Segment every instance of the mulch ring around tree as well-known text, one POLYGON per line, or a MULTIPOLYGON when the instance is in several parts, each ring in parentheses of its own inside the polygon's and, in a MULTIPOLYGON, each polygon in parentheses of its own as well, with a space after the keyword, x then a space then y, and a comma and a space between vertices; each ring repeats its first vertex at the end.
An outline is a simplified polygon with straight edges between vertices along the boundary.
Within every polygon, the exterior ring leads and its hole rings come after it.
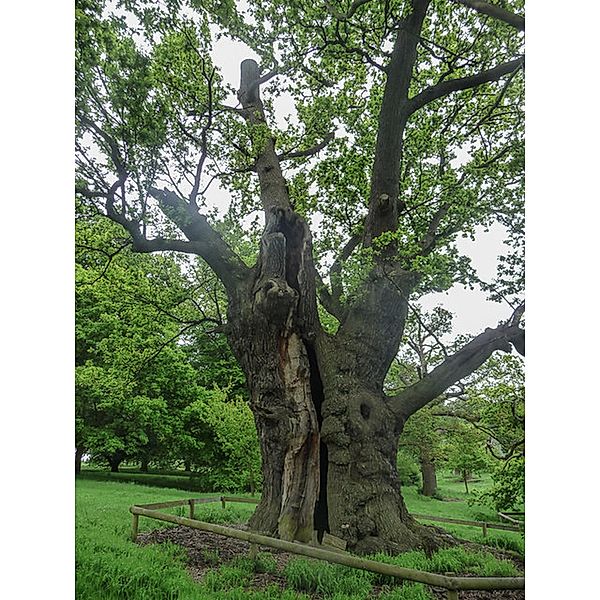
MULTIPOLYGON (((155 543, 174 543, 184 548, 187 553, 187 567, 192 577, 200 582, 206 573, 237 558, 243 558, 248 556, 250 546, 248 542, 182 526, 175 527, 164 527, 148 532, 138 534, 138 543, 143 545, 155 543)), ((277 565, 276 573, 256 573, 250 583, 250 587, 258 590, 274 584, 283 589, 287 586, 283 571, 288 562, 294 558, 303 558, 298 555, 265 546, 259 546, 259 552, 270 552, 277 565)), ((459 600, 525 600, 525 590, 469 591, 459 591, 459 600)), ((520 570, 524 571, 524 561, 514 555, 485 546, 485 550, 500 558, 511 560, 520 570)), ((430 588, 436 598, 445 600, 447 596, 446 589, 430 588)), ((376 598, 383 588, 374 585, 371 596, 376 598)), ((474 550, 482 550, 481 546, 474 544, 464 544, 474 550)), ((311 594, 311 598, 318 599, 324 597, 320 594, 311 594)), ((245 526, 237 525, 237 529, 246 529, 245 526)))

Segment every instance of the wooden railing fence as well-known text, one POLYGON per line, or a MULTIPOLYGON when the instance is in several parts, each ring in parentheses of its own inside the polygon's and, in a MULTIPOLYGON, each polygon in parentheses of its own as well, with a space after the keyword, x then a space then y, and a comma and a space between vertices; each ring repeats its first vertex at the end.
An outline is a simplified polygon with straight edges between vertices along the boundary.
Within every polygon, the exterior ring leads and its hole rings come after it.
MULTIPOLYGON (((338 548, 319 547, 298 542, 291 542, 225 526, 201 521, 194 518, 196 504, 221 502, 223 508, 230 502, 259 503, 258 499, 252 498, 228 496, 204 498, 192 498, 165 502, 131 506, 129 510, 132 515, 132 526, 131 537, 134 542, 137 538, 140 516, 193 528, 245 541, 250 543, 250 556, 254 558, 259 545, 330 562, 429 585, 434 587, 447 589, 447 600, 458 600, 459 590, 497 590, 524 589, 524 577, 461 577, 445 575, 405 568, 355 556, 338 548), (189 505, 189 518, 161 512, 157 509, 168 508, 189 505)), ((481 522, 472 522, 419 515, 422 519, 445 522, 481 525, 481 522)), ((509 527, 495 524, 498 529, 505 529, 509 527)), ((518 527, 510 529, 514 531, 519 531, 518 527)))

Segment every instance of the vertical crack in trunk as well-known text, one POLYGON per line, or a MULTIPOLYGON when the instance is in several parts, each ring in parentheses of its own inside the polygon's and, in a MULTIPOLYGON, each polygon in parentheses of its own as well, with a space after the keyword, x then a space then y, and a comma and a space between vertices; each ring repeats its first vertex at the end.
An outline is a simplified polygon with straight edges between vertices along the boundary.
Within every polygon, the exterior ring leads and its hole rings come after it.
MULTIPOLYGON (((328 515, 327 494, 328 454, 327 446, 322 440, 319 434, 319 493, 314 513, 314 528, 317 532, 318 541, 322 542, 324 532, 330 532, 328 515)), ((324 392, 320 372, 317 361, 316 352, 312 343, 306 343, 306 346, 310 369, 310 381, 312 400, 315 408, 319 430, 320 432, 323 419, 322 410, 322 406, 324 399, 324 392)))

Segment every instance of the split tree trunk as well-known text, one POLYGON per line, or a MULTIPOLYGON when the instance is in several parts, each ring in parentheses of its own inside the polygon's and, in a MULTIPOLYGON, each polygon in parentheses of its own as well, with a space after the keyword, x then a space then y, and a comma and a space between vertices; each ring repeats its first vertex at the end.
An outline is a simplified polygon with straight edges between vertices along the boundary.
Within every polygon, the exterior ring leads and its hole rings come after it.
MULTIPOLYGON (((382 392, 384 379, 401 340, 408 309, 408 298, 416 280, 414 274, 402 270, 390 256, 377 262, 353 305, 342 306, 338 299, 340 329, 331 337, 320 329, 317 309, 311 235, 306 221, 294 211, 272 136, 264 135, 268 128, 260 96, 260 70, 255 60, 242 61, 239 97, 253 144, 254 162, 252 167, 258 176, 265 219, 258 264, 232 284, 226 276, 224 280, 228 291, 228 340, 245 373, 251 393, 251 403, 262 451, 263 495, 249 524, 253 529, 289 540, 310 541, 316 529, 318 540, 326 531, 347 541, 349 548, 357 552, 398 551, 416 548, 430 549, 439 543, 439 535, 413 521, 405 507, 396 468, 397 443, 406 419, 382 392)), ((376 160, 371 191, 371 207, 366 223, 365 245, 382 232, 396 227, 398 186, 388 175, 397 172, 404 122, 401 118, 377 143, 377 156, 392 156, 390 160, 376 160)), ((387 92, 382 113, 398 113, 398 102, 410 78, 410 55, 416 52, 415 32, 424 16, 426 3, 421 3, 408 24, 411 31, 401 34, 395 47, 392 73, 404 81, 395 95, 387 92), (399 64, 408 56, 407 67, 399 64)))
POLYGON ((431 549, 440 543, 438 532, 418 524, 408 513, 402 497, 396 467, 397 443, 405 421, 391 410, 381 388, 408 310, 392 287, 383 283, 373 294, 373 319, 363 312, 347 319, 334 338, 318 329, 310 234, 304 221, 290 210, 278 209, 268 212, 258 265, 250 279, 229 297, 227 337, 245 373, 251 393, 251 404, 261 445, 263 486, 262 498, 249 523, 252 529, 288 540, 310 541, 315 530, 319 540, 326 531, 347 541, 349 549, 362 553, 382 551, 397 552, 415 548, 431 549), (387 318, 382 320, 378 306, 386 306, 387 318))
POLYGON ((314 510, 319 490, 319 438, 317 409, 314 402, 310 355, 317 301, 302 293, 311 286, 306 279, 308 266, 303 260, 310 249, 310 235, 306 226, 293 212, 277 209, 269 213, 262 242, 260 260, 255 276, 240 288, 238 297, 229 299, 229 341, 247 376, 251 394, 251 402, 261 446, 263 485, 262 499, 251 521, 252 528, 272 534, 277 533, 282 539, 308 541, 312 538, 314 510))

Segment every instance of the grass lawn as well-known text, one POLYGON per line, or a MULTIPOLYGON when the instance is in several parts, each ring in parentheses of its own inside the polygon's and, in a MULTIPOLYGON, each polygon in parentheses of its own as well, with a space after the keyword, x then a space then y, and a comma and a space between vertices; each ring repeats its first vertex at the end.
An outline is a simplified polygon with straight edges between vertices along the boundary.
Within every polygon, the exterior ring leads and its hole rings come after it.
MULTIPOLYGON (((438 496, 444 498, 445 502, 435 498, 425 497, 419 494, 416 487, 404 487, 402 491, 408 510, 412 513, 467 520, 504 523, 493 509, 476 505, 472 506, 467 503, 469 499, 473 497, 473 491, 483 490, 491 485, 491 477, 486 474, 482 475, 479 481, 469 482, 470 493, 466 495, 464 483, 450 473, 440 473, 438 477, 438 496)), ((523 537, 520 533, 500 530, 488 529, 487 537, 483 536, 481 529, 475 527, 427 521, 422 522, 441 527, 457 537, 475 542, 509 550, 524 554, 524 542, 523 537)))
MULTIPOLYGON (((190 497, 189 493, 177 489, 152 487, 114 481, 94 481, 83 477, 76 481, 76 588, 78 600, 163 600, 245 599, 252 600, 306 600, 314 593, 337 600, 365 600, 371 597, 374 586, 383 591, 378 597, 382 600, 430 600, 434 597, 427 588, 418 584, 394 585, 374 574, 325 563, 298 558, 291 561, 281 575, 285 578, 287 590, 283 591, 276 585, 257 592, 245 588, 259 564, 248 559, 222 565, 207 574, 201 583, 194 582, 186 570, 184 549, 172 544, 139 546, 129 541, 131 518, 128 508, 131 504, 157 502, 190 497)), ((479 553, 469 553, 460 548, 439 552, 429 559, 419 552, 408 553, 398 557, 376 557, 403 566, 439 572, 467 570, 472 573, 507 575, 517 574, 513 565, 479 553)), ((413 488, 405 488, 405 498, 410 511, 437 515, 473 519, 479 509, 469 507, 463 502, 445 502, 420 497, 413 488)), ((196 505, 196 519, 221 523, 246 522, 255 506, 246 504, 228 504, 225 511, 218 504, 196 505)), ((140 517, 139 532, 170 525, 140 517)), ((259 561, 263 570, 273 563, 268 554, 259 561)), ((471 538, 478 541, 481 531, 465 527, 471 538)), ((442 493, 449 496, 452 483, 441 481, 442 493)), ((175 514, 187 515, 187 506, 167 510, 175 514)), ((520 534, 490 532, 490 537, 507 534, 521 539, 520 534)), ((208 497, 216 495, 193 493, 194 497, 208 497)), ((461 526, 447 526, 450 531, 461 526)))
POLYGON ((79 477, 83 479, 108 482, 113 481, 127 482, 159 487, 167 487, 192 492, 197 496, 196 492, 203 491, 207 489, 206 483, 203 477, 197 475, 191 476, 183 471, 179 473, 171 472, 152 471, 145 473, 130 469, 122 469, 116 473, 94 468, 83 468, 79 477))
MULTIPOLYGON (((205 594, 186 572, 184 551, 176 545, 139 546, 130 542, 131 516, 127 509, 134 503, 147 503, 180 499, 188 494, 176 489, 146 487, 130 483, 102 482, 79 479, 76 483, 76 591, 78 600, 110 600, 123 598, 140 600, 226 598, 231 596, 217 596, 209 592, 205 594)), ((196 506, 196 518, 218 522, 245 522, 254 508, 249 505, 230 506, 224 512, 220 504, 196 506)), ((168 525, 147 519, 141 518, 139 524, 140 532, 168 525)), ((183 514, 183 506, 165 510, 169 512, 183 514)), ((194 494, 207 497, 215 494, 194 494)))

